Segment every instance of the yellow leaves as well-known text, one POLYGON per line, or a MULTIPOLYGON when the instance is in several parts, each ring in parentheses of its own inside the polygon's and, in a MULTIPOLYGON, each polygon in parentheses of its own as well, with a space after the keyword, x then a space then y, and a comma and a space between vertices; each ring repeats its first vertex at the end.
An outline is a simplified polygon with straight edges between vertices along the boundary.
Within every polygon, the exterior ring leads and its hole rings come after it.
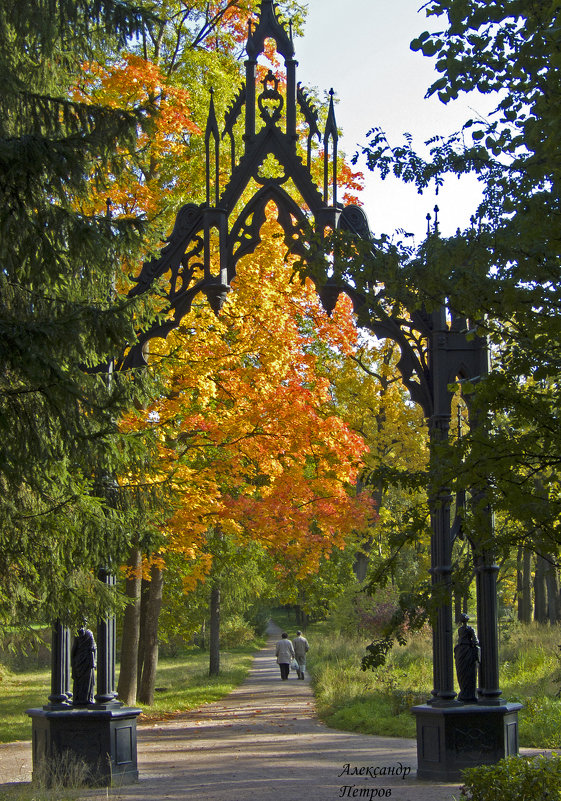
MULTIPOLYGON (((167 393, 137 415, 140 428, 156 420, 161 439, 158 473, 167 474, 174 493, 175 510, 168 521, 167 548, 200 565, 208 531, 216 527, 238 542, 257 541, 278 558, 293 560, 301 574, 317 569, 320 559, 342 544, 353 529, 368 525, 374 512, 366 497, 355 499, 352 489, 366 449, 363 439, 349 428, 334 411, 330 383, 322 363, 326 351, 341 354, 352 351, 357 338, 350 302, 343 298, 332 320, 323 312, 312 284, 296 281, 291 264, 285 261, 285 248, 274 213, 269 213, 262 231, 262 246, 239 262, 236 282, 218 321, 205 304, 194 310, 185 324, 151 347, 151 356, 160 371, 167 393)), ((189 585, 205 576, 208 565, 189 572, 189 585)), ((132 419, 123 425, 134 426, 132 419)))
MULTIPOLYGON (((349 490, 355 481, 366 449, 364 442, 334 413, 330 383, 322 363, 326 351, 344 356, 355 352, 357 337, 350 300, 342 296, 331 319, 323 311, 311 281, 300 283, 287 256, 284 238, 271 203, 261 233, 262 243, 255 253, 239 261, 233 290, 218 320, 206 304, 195 307, 185 324, 162 340, 150 342, 150 366, 159 373, 165 391, 145 409, 134 411, 121 421, 121 430, 143 432, 155 439, 159 455, 150 479, 170 487, 174 508, 165 524, 166 548, 181 556, 190 567, 185 587, 192 587, 207 574, 212 560, 205 550, 208 530, 219 524, 224 534, 241 541, 248 537, 261 542, 270 550, 294 561, 302 575, 317 568, 320 558, 342 544, 349 531, 366 524, 373 512, 365 499, 356 499, 349 490)), ((138 129, 137 151, 124 180, 107 174, 107 194, 89 198, 91 211, 102 210, 107 196, 111 197, 114 214, 160 215, 168 202, 169 186, 179 195, 176 183, 178 156, 184 152, 185 137, 200 133, 191 118, 187 91, 172 86, 157 66, 129 53, 116 65, 85 64, 76 99, 126 108, 157 107, 156 125, 150 133, 138 129)))

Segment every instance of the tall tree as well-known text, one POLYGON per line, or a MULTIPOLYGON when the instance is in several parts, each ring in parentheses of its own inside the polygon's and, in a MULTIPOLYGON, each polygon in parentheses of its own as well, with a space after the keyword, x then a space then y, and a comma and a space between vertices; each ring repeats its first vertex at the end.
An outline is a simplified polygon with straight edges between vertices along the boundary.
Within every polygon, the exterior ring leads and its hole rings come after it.
POLYGON ((476 174, 484 195, 470 228, 446 239, 432 235, 418 252, 381 249, 377 264, 379 280, 387 282, 390 294, 409 308, 430 308, 446 299, 449 309, 474 321, 474 331, 490 337, 493 375, 476 386, 464 386, 484 421, 491 409, 495 419, 458 443, 459 458, 452 468, 452 478, 461 480, 464 488, 488 485, 488 501, 517 524, 498 528, 496 544, 509 548, 521 546, 557 557, 559 550, 559 486, 561 334, 560 249, 556 234, 561 206, 558 128, 560 123, 559 85, 560 7, 555 3, 536 3, 531 0, 432 0, 424 6, 430 27, 411 43, 412 48, 435 60, 438 76, 427 92, 447 104, 463 93, 477 91, 496 99, 496 108, 488 119, 468 119, 460 132, 448 138, 434 137, 428 158, 416 152, 409 137, 403 145, 391 147, 383 131, 375 129, 365 152, 369 166, 385 176, 390 172, 423 191, 431 185, 439 186, 447 175, 476 174))
MULTIPOLYGON (((215 89, 215 102, 219 108, 232 100, 231 86, 240 83, 240 67, 235 58, 247 36, 248 20, 258 3, 224 2, 213 4, 195 2, 186 8, 176 3, 161 4, 163 21, 160 26, 151 29, 124 59, 103 64, 90 62, 77 88, 78 97, 113 103, 153 103, 159 111, 154 131, 143 139, 143 158, 140 164, 135 163, 127 182, 107 175, 121 215, 141 208, 162 227, 171 222, 170 215, 186 200, 201 199, 204 194, 204 182, 201 167, 204 163, 203 137, 197 136, 196 120, 202 128, 206 119, 209 95, 205 92, 187 93, 183 87, 202 83, 215 89)), ((135 650, 137 638, 128 630, 124 632, 123 651, 135 650)), ((196 433, 199 419, 210 413, 197 397, 192 407, 197 408, 196 433)), ((176 346, 187 350, 207 344, 176 339, 176 346)), ((197 520, 193 529, 186 528, 182 536, 196 540, 200 525, 197 520)), ((284 3, 285 11, 298 12, 300 3, 284 3)), ((182 410, 183 421, 193 422, 193 410, 182 410)), ((349 169, 342 173, 345 181, 357 185, 349 169)), ((99 197, 90 200, 94 208, 99 207, 99 197)), ((221 469, 218 461, 209 460, 216 470, 221 469)), ((136 607, 138 599, 132 598, 131 609, 136 607)), ((216 336, 207 332, 207 339, 215 340, 216 336)), ((132 581, 128 583, 131 590, 137 587, 132 581)), ((283 502, 286 508, 288 497, 286 493, 283 502)), ((296 29, 300 22, 298 15, 295 20, 296 29)), ((256 397, 254 403, 259 404, 262 398, 256 397)), ((215 332, 213 322, 209 332, 215 332)), ((205 527, 201 535, 204 542, 205 527)))
POLYGON ((355 334, 349 302, 342 305, 331 322, 321 310, 312 285, 292 281, 292 268, 284 262, 284 247, 272 209, 262 231, 263 245, 240 263, 234 291, 218 319, 206 305, 192 312, 188 327, 169 334, 167 342, 152 342, 151 359, 162 373, 167 392, 140 413, 129 414, 123 424, 137 429, 154 428, 160 438, 161 463, 153 480, 171 482, 178 508, 167 524, 167 550, 198 562, 200 578, 212 567, 210 578, 218 591, 220 570, 214 569, 217 557, 222 571, 224 558, 211 547, 212 531, 221 530, 220 538, 239 543, 259 543, 282 565, 290 563, 298 578, 317 570, 321 557, 342 546, 356 526, 366 526, 370 507, 367 497, 356 499, 352 490, 364 450, 363 440, 343 423, 330 399, 329 382, 318 371, 311 338, 301 320, 313 320, 314 336, 348 352, 355 334))
POLYGON ((76 617, 85 613, 92 587, 89 570, 123 553, 127 538, 124 518, 127 501, 111 479, 123 459, 135 462, 135 454, 120 435, 115 421, 134 399, 142 399, 144 381, 109 375, 106 367, 132 337, 134 316, 141 318, 147 309, 114 296, 115 273, 122 260, 135 258, 144 226, 140 218, 112 220, 102 177, 107 170, 119 173, 123 149, 134 154, 137 131, 150 125, 150 107, 123 108, 68 100, 68 93, 83 60, 99 42, 115 53, 135 34, 141 35, 156 18, 125 0, 5 0, 0 9, 0 72, 3 87, 0 106, 0 469, 2 531, 0 535, 0 623, 31 620, 39 612, 52 617, 66 609, 76 617), (79 206, 94 185, 104 200, 100 213, 87 213, 79 206))

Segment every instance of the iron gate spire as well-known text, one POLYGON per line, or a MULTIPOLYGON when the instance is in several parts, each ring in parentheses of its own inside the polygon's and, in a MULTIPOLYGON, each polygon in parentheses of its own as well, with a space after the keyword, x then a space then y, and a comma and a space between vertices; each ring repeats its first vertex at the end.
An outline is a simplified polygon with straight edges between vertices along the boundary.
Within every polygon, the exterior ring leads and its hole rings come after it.
POLYGON ((334 93, 331 89, 327 121, 323 134, 318 126, 319 112, 304 89, 297 82, 297 65, 292 31, 281 20, 273 0, 261 0, 257 26, 250 23, 246 45, 245 77, 225 115, 221 129, 216 113, 214 94, 211 88, 205 138, 206 168, 206 195, 204 204, 188 203, 178 212, 172 233, 158 257, 144 264, 130 297, 146 292, 156 280, 169 273, 167 319, 140 334, 138 342, 130 351, 122 367, 132 367, 144 365, 143 346, 150 338, 166 336, 190 309, 194 297, 201 292, 206 295, 214 311, 218 313, 226 298, 240 258, 255 249, 259 242, 267 204, 272 201, 278 209, 278 220, 284 231, 286 244, 292 253, 305 258, 311 231, 320 236, 341 225, 341 215, 348 221, 342 227, 349 227, 349 220, 357 219, 363 230, 368 228, 363 212, 356 207, 343 208, 337 201, 337 160, 338 130, 335 116, 334 93), (314 138, 325 147, 323 184, 320 189, 311 174, 311 158, 314 138), (266 71, 258 60, 264 56, 268 40, 273 40, 278 54, 284 60, 284 72, 266 71), (229 143, 229 172, 224 176, 224 162, 221 145, 227 139, 229 143), (218 263, 212 264, 210 243, 213 238, 219 241, 218 263), (253 188, 252 196, 241 211, 237 206, 249 188, 253 188), (275 175, 267 172, 267 159, 272 159, 278 167, 275 175), (242 138, 244 152, 238 153, 237 142, 242 138))

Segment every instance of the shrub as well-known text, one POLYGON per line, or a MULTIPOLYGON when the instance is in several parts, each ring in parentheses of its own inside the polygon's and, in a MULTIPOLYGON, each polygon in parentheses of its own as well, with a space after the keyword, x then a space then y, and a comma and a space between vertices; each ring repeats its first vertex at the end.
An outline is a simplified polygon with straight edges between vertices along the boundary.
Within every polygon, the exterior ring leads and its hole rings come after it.
POLYGON ((373 595, 359 591, 353 586, 346 593, 339 597, 329 612, 329 621, 332 629, 348 636, 358 636, 366 638, 378 637, 391 620, 398 608, 398 591, 392 587, 377 588, 373 595))
POLYGON ((221 627, 220 640, 221 648, 231 648, 249 644, 255 639, 255 632, 252 626, 240 615, 233 615, 225 621, 221 627))
POLYGON ((392 587, 377 588, 373 595, 361 593, 356 596, 355 603, 356 613, 360 631, 369 636, 380 636, 385 628, 390 623, 398 608, 397 598, 399 593, 392 587))
POLYGON ((461 789, 461 798, 470 801, 547 801, 559 801, 561 797, 561 758, 554 753, 549 757, 541 756, 530 759, 519 757, 510 757, 490 766, 482 766, 464 771, 464 785, 461 789))

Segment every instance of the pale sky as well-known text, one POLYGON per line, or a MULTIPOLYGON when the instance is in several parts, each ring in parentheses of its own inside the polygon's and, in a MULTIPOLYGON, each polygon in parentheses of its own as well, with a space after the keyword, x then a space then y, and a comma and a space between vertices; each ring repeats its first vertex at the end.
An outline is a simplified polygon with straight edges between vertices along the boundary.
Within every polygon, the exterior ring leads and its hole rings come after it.
MULTIPOLYGON (((490 98, 477 94, 444 105, 436 98, 424 99, 425 92, 434 79, 434 61, 410 50, 409 42, 425 30, 437 30, 444 25, 434 18, 427 19, 424 11, 418 12, 422 0, 308 0, 308 20, 303 38, 296 39, 296 56, 299 63, 298 78, 304 85, 327 91, 332 87, 339 99, 336 112, 338 126, 343 129, 343 147, 349 155, 357 151, 357 144, 365 144, 367 131, 374 127, 385 129, 391 145, 402 143, 404 131, 411 133, 419 147, 435 134, 447 134, 458 130, 467 119, 485 114, 491 107, 490 98)), ((444 236, 467 224, 480 196, 476 180, 451 178, 437 198, 433 189, 420 197, 411 185, 406 186, 389 176, 384 182, 365 169, 363 160, 359 164, 365 173, 366 185, 362 200, 374 233, 391 233, 398 228, 404 228, 422 239, 426 230, 426 215, 439 203, 441 230, 444 236)))

